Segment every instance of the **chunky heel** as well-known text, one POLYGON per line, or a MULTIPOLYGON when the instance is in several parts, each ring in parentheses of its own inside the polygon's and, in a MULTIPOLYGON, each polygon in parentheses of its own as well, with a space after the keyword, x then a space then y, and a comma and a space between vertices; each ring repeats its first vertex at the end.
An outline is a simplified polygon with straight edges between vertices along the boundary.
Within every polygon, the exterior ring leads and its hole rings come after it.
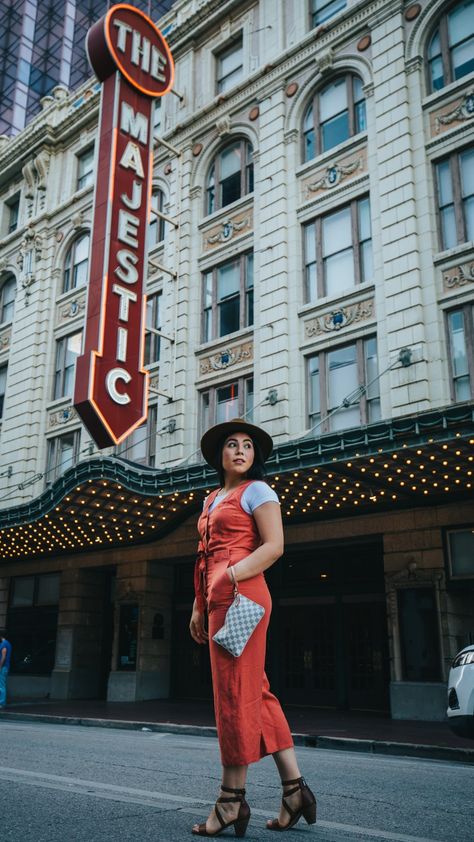
POLYGON ((288 824, 282 825, 278 819, 269 820, 266 826, 268 829, 281 832, 294 827, 302 815, 308 824, 312 824, 316 823, 316 798, 308 786, 304 778, 300 778, 282 782, 283 787, 293 786, 293 788, 285 792, 282 799, 282 804, 290 818, 288 824), (300 809, 293 809, 285 799, 297 793, 300 790, 302 803, 300 809))
POLYGON ((210 837, 218 836, 225 829, 234 825, 235 835, 240 838, 245 836, 250 817, 250 809, 245 799, 245 789, 230 788, 223 785, 221 787, 221 791, 232 793, 232 797, 225 797, 221 796, 217 801, 215 807, 215 813, 221 827, 214 832, 207 832, 206 823, 199 824, 196 829, 193 828, 192 833, 199 836, 210 837), (240 803, 239 811, 236 819, 225 822, 217 805, 220 803, 240 803))
POLYGON ((250 817, 250 811, 249 814, 244 818, 238 821, 234 824, 235 836, 241 838, 245 836, 247 828, 249 823, 250 817))
POLYGON ((316 816, 317 812, 316 799, 314 802, 303 809, 302 814, 308 825, 309 824, 316 824, 316 816))

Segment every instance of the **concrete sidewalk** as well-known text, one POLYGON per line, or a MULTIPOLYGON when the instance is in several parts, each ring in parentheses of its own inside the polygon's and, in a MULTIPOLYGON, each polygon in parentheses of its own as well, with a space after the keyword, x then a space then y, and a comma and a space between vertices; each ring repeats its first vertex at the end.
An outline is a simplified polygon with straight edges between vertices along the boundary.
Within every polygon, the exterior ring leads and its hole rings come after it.
MULTIPOLYGON (((458 737, 451 732, 446 722, 433 722, 392 720, 383 714, 339 711, 286 706, 285 711, 297 745, 419 757, 474 763, 474 741, 458 737)), ((0 719, 123 728, 139 730, 144 728, 156 731, 208 735, 215 735, 215 721, 212 707, 208 702, 157 700, 127 703, 82 700, 58 702, 37 700, 26 703, 13 703, 0 713, 0 719)))

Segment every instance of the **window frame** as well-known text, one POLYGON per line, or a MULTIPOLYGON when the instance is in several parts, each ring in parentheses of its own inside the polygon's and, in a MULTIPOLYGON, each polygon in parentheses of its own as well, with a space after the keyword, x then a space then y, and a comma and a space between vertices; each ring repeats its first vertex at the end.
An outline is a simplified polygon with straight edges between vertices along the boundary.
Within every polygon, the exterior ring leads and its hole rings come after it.
POLYGON ((472 534, 474 530, 474 525, 468 525, 464 526, 458 526, 445 529, 444 534, 444 541, 446 549, 446 566, 450 582, 459 582, 460 584, 474 579, 474 567, 472 573, 460 574, 453 573, 453 550, 451 540, 451 535, 458 533, 468 533, 472 534))
POLYGON ((156 403, 149 405, 147 419, 138 427, 134 431, 134 433, 141 433, 147 435, 144 441, 145 447, 145 455, 144 459, 133 459, 133 449, 136 443, 134 442, 130 443, 129 438, 125 439, 121 444, 117 445, 116 452, 117 456, 136 464, 148 467, 155 467, 156 453, 157 422, 158 418, 158 408, 156 403), (129 448, 131 453, 127 455, 129 448))
MULTIPOLYGON (((347 8, 347 0, 340 0, 344 4, 335 10, 333 13, 328 16, 317 22, 315 21, 316 17, 317 11, 315 7, 315 0, 311 0, 309 5, 310 21, 310 28, 313 29, 323 25, 346 8, 347 8)), ((336 0, 326 0, 323 7, 324 8, 331 5, 336 0)))
MULTIPOLYGON (((367 130, 356 131, 356 107, 359 102, 367 103, 365 95, 361 100, 355 100, 354 89, 354 82, 357 78, 363 87, 364 83, 362 77, 356 73, 348 72, 335 76, 325 84, 317 88, 304 109, 302 121, 302 147, 301 154, 303 163, 309 163, 318 157, 335 149, 341 144, 363 133, 367 130), (322 148, 322 137, 320 115, 320 96, 341 78, 345 79, 348 120, 349 131, 348 136, 336 144, 325 149, 322 148), (309 131, 305 131, 305 125, 308 113, 311 108, 313 109, 313 124, 311 130, 314 134, 314 154, 310 159, 306 155, 306 138, 309 131)), ((367 122, 367 111, 364 116, 367 122)))
POLYGON ((439 93, 446 87, 454 82, 458 82, 470 74, 465 74, 457 79, 454 78, 451 50, 463 42, 459 42, 451 48, 449 45, 448 20, 448 16, 460 3, 455 1, 446 9, 438 19, 435 26, 431 31, 430 35, 426 42, 425 55, 426 88, 429 95, 439 93), (432 83, 431 62, 429 55, 430 46, 437 33, 439 33, 440 48, 440 52, 443 70, 443 85, 439 88, 434 88, 432 83))
POLYGON ((462 184, 461 165, 460 158, 463 153, 470 151, 474 153, 474 145, 468 145, 457 149, 446 155, 433 161, 433 177, 436 205, 436 218, 438 241, 440 251, 445 251, 464 244, 468 242, 467 221, 464 206, 465 199, 462 194, 462 184), (441 199, 439 186, 438 167, 447 162, 449 163, 450 179, 453 199, 452 204, 454 208, 454 215, 456 230, 457 243, 453 246, 445 245, 443 235, 443 230, 441 218, 441 199))
POLYGON ((450 308, 444 311, 446 340, 448 353, 447 354, 450 388, 450 394, 452 403, 462 403, 465 401, 457 399, 455 384, 456 378, 454 374, 453 355, 453 350, 451 340, 451 333, 449 327, 449 315, 456 312, 462 312, 464 323, 464 334, 466 346, 466 353, 468 365, 468 370, 470 393, 470 401, 474 396, 474 302, 470 301, 450 308))
POLYGON ((89 269, 90 253, 91 235, 89 231, 82 231, 71 243, 67 251, 63 262, 62 285, 62 294, 70 291, 87 287, 87 280, 82 284, 77 285, 77 270, 79 266, 86 264, 86 275, 89 269), (75 261, 75 256, 78 244, 86 237, 88 238, 88 249, 87 258, 77 263, 75 261), (67 266, 68 260, 70 260, 70 266, 67 266), (67 271, 69 273, 66 278, 67 271))
MULTIPOLYGON (((164 242, 166 234, 166 221, 161 217, 150 211, 150 220, 148 224, 148 252, 164 242)), ((150 208, 154 207, 153 203, 156 197, 157 205, 155 209, 164 214, 165 196, 164 191, 159 186, 154 186, 152 190, 150 208)))
POLYGON ((47 487, 53 484, 61 475, 58 457, 60 452, 59 448, 59 444, 62 439, 71 436, 73 437, 73 454, 72 463, 70 467, 74 467, 77 463, 79 458, 81 433, 80 429, 76 429, 61 434, 48 439, 47 442, 46 468, 45 473, 45 483, 47 487))
POLYGON ((162 290, 154 293, 147 295, 145 323, 144 360, 145 368, 160 362, 161 346, 161 337, 153 333, 149 330, 148 315, 151 309, 151 327, 161 331, 162 327, 161 323, 162 315, 162 290))
POLYGON ((19 228, 20 205, 20 194, 18 193, 4 201, 8 212, 7 229, 7 236, 15 232, 19 228))
POLYGON ((0 364, 0 423, 4 413, 5 399, 7 391, 8 364, 8 363, 7 362, 0 364), (2 392, 1 389, 2 380, 3 374, 5 382, 4 385, 4 389, 2 392))
POLYGON ((80 336, 81 340, 81 347, 82 349, 83 330, 81 329, 74 332, 57 338, 55 345, 55 364, 52 391, 52 400, 58 400, 66 398, 72 398, 73 394, 70 395, 65 393, 66 370, 71 367, 65 365, 66 359, 68 341, 75 337, 80 336), (58 381, 60 394, 56 394, 58 381), (58 364, 59 356, 60 359, 58 364))
POLYGON ((224 381, 211 386, 201 388, 199 392, 199 422, 200 432, 199 437, 201 437, 205 431, 216 423, 217 411, 217 391, 234 385, 238 385, 238 412, 236 417, 245 418, 252 423, 254 404, 254 376, 252 372, 227 381, 224 381), (208 424, 204 419, 204 403, 206 398, 208 399, 209 417, 208 424), (249 384, 253 385, 250 393, 252 396, 252 403, 251 412, 248 411, 249 384))
MULTIPOLYGON (((377 423, 377 420, 370 420, 370 404, 377 401, 380 407, 380 390, 372 397, 368 398, 368 389, 366 344, 371 340, 377 341, 377 337, 374 333, 366 336, 356 338, 351 341, 345 342, 332 347, 325 347, 307 354, 305 358, 306 376, 306 417, 307 429, 312 432, 319 422, 319 435, 334 432, 331 428, 330 415, 334 408, 329 408, 329 383, 330 377, 328 369, 328 357, 331 352, 354 346, 357 371, 358 385, 361 389, 361 395, 358 402, 360 415, 359 422, 360 426, 365 426, 371 423, 377 423), (319 364, 319 384, 320 418, 318 423, 312 420, 315 413, 311 413, 311 379, 310 362, 317 357, 319 364)), ((377 347, 377 371, 380 376, 378 361, 378 344, 377 347)), ((355 386, 354 391, 359 387, 355 386)))
POLYGON ((327 297, 337 297, 342 293, 338 292, 333 294, 327 292, 325 262, 323 236, 323 221, 328 218, 348 208, 350 209, 353 262, 354 266, 354 285, 346 289, 355 289, 363 283, 372 283, 374 278, 368 280, 362 279, 363 271, 362 259, 363 255, 363 243, 372 242, 372 221, 370 199, 370 194, 364 194, 353 199, 349 202, 331 209, 331 211, 321 214, 306 222, 302 226, 304 265, 304 298, 306 304, 313 303, 327 297), (369 215, 371 231, 370 238, 361 239, 361 229, 359 213, 359 204, 368 200, 369 204, 369 215), (315 261, 307 262, 306 231, 311 225, 315 225, 315 261), (312 299, 310 287, 308 267, 316 263, 316 296, 312 299))
POLYGON ((216 96, 223 95, 242 80, 244 75, 243 29, 233 35, 232 39, 224 45, 219 47, 214 53, 215 61, 215 92, 216 96), (219 69, 222 59, 233 53, 241 52, 241 64, 229 73, 223 76, 219 75, 219 69), (241 69, 241 74, 236 81, 228 85, 223 84, 228 78, 233 76, 237 69, 241 69))
POLYGON ((17 288, 17 281, 13 273, 7 273, 2 281, 0 281, 0 326, 13 323, 17 288), (14 294, 12 299, 5 302, 5 291, 7 287, 14 289, 14 294), (12 318, 5 318, 5 309, 12 304, 12 318))
POLYGON ((206 344, 219 341, 240 331, 253 328, 254 275, 253 250, 248 250, 208 268, 201 272, 201 343, 206 344), (236 331, 224 334, 219 334, 219 304, 231 298, 218 300, 217 296, 218 290, 218 274, 220 269, 227 265, 239 261, 239 269, 240 275, 238 296, 234 295, 239 300, 239 326, 236 331), (211 307, 206 307, 206 279, 210 274, 212 278, 212 302, 211 307), (252 278, 253 282, 251 287, 247 286, 249 258, 252 257, 252 278), (210 319, 211 323, 210 338, 206 337, 207 313, 210 312, 210 319), (250 310, 252 311, 252 322, 248 322, 250 310), (252 306, 248 305, 251 299, 252 306))
POLYGON ((207 171, 205 194, 205 216, 210 215, 254 193, 254 176, 253 147, 251 142, 246 138, 235 137, 219 149, 215 155, 207 171), (221 158, 224 152, 236 144, 240 144, 240 196, 225 204, 222 203, 222 186, 225 180, 221 178, 221 158), (213 186, 209 185, 213 176, 213 186))
POLYGON ((94 143, 93 145, 78 152, 76 156, 77 160, 76 177, 76 192, 91 186, 94 182, 95 149, 94 143), (81 174, 81 164, 90 157, 91 159, 91 167, 81 174))

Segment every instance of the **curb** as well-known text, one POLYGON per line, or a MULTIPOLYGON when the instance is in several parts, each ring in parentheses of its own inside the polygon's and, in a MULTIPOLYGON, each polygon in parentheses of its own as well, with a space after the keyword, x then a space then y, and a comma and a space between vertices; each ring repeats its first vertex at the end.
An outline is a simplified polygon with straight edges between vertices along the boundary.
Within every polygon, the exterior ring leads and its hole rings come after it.
MULTIPOLYGON (((415 757, 420 758, 474 764, 474 749, 454 748, 441 746, 380 740, 334 737, 297 733, 292 733, 295 745, 310 748, 368 753, 376 755, 415 757)), ((170 723, 154 723, 139 721, 101 719, 43 714, 17 713, 8 711, 1 714, 0 720, 36 722, 60 725, 70 725, 163 733, 212 737, 217 737, 216 727, 204 726, 170 723)))

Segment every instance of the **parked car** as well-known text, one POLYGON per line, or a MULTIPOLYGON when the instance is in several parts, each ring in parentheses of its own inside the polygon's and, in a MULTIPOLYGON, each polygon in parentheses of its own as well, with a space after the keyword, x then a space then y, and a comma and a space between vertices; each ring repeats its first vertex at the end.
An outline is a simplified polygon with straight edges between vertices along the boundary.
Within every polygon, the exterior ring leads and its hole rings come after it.
POLYGON ((469 645, 463 649, 456 655, 449 673, 448 686, 448 705, 447 712, 449 724, 454 733, 460 736, 474 738, 474 645, 469 645))

